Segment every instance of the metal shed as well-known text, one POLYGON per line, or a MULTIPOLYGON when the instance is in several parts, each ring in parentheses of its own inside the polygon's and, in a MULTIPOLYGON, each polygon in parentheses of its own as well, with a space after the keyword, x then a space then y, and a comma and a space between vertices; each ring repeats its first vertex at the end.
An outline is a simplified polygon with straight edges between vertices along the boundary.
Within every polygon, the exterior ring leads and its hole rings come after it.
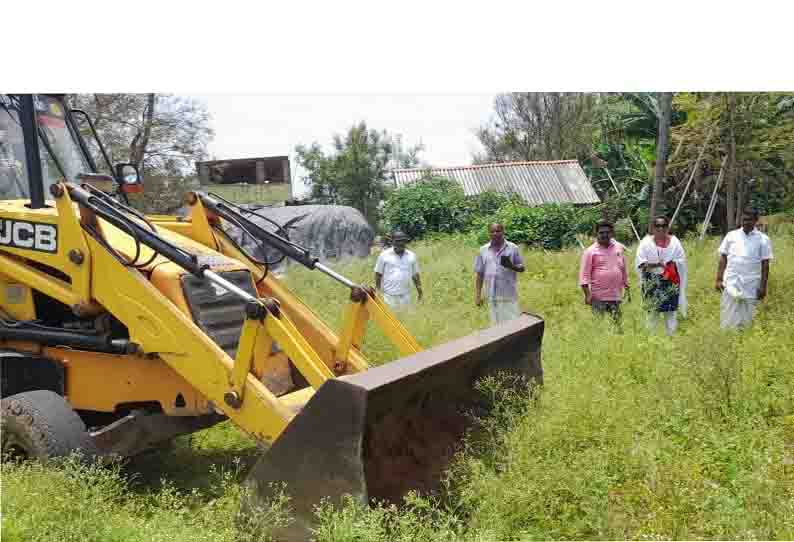
POLYGON ((561 160, 559 161, 540 161, 508 162, 444 168, 393 169, 394 184, 397 188, 407 185, 429 175, 445 177, 460 184, 467 195, 474 195, 488 190, 519 195, 529 205, 539 205, 549 203, 570 203, 580 205, 600 203, 599 198, 577 160, 561 160))

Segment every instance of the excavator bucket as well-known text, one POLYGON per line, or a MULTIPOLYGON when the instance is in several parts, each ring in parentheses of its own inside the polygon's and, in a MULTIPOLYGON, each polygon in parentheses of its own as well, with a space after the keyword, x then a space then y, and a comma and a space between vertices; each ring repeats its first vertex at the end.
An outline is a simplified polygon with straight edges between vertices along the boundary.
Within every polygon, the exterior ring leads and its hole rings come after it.
POLYGON ((248 513, 255 513, 256 505, 267 502, 281 486, 289 496, 294 522, 287 528, 277 533, 279 539, 305 540, 315 520, 314 508, 324 497, 334 501, 347 493, 366 503, 373 499, 397 502, 411 489, 426 493, 434 489, 457 449, 471 419, 469 412, 480 405, 474 385, 482 377, 500 372, 526 377, 542 385, 541 345, 545 322, 536 315, 522 314, 519 318, 471 335, 363 372, 326 381, 303 407, 247 477, 251 495, 242 508, 248 513))

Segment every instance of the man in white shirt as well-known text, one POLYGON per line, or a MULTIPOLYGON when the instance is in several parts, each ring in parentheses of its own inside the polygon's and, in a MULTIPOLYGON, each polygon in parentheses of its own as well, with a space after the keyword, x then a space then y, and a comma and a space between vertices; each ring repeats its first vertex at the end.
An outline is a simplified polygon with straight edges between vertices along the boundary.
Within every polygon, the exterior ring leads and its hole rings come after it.
POLYGON ((766 297, 770 261, 773 257, 771 242, 767 236, 755 228, 758 218, 758 212, 753 209, 748 209, 743 212, 742 228, 729 232, 723 240, 719 248, 720 257, 715 286, 717 290, 722 292, 721 303, 721 328, 745 327, 751 323, 757 303, 766 297))
POLYGON ((411 291, 411 281, 415 284, 420 303, 423 295, 419 271, 419 265, 415 254, 405 248, 408 238, 402 231, 397 230, 392 233, 392 247, 381 252, 375 266, 375 286, 378 291, 382 291, 384 301, 393 309, 398 310, 408 308, 412 306, 411 291))

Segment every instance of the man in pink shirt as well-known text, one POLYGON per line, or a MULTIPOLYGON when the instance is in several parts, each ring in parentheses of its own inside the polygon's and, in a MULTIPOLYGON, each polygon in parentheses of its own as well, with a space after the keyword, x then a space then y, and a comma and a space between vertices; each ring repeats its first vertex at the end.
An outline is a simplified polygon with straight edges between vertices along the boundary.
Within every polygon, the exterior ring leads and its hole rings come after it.
POLYGON ((591 306, 593 313, 599 315, 610 314, 617 324, 621 318, 620 305, 625 291, 629 288, 628 277, 624 255, 625 246, 613 239, 614 229, 612 222, 602 220, 597 225, 597 240, 582 254, 579 278, 579 282, 584 294, 584 303, 591 306))

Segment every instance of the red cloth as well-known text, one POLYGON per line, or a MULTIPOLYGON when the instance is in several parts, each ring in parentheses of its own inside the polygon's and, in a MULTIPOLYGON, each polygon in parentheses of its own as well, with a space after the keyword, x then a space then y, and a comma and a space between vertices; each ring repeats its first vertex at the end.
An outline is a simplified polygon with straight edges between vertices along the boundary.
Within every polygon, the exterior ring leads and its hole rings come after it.
POLYGON ((675 262, 671 261, 665 264, 664 270, 662 276, 665 279, 677 285, 680 284, 680 279, 675 262))

